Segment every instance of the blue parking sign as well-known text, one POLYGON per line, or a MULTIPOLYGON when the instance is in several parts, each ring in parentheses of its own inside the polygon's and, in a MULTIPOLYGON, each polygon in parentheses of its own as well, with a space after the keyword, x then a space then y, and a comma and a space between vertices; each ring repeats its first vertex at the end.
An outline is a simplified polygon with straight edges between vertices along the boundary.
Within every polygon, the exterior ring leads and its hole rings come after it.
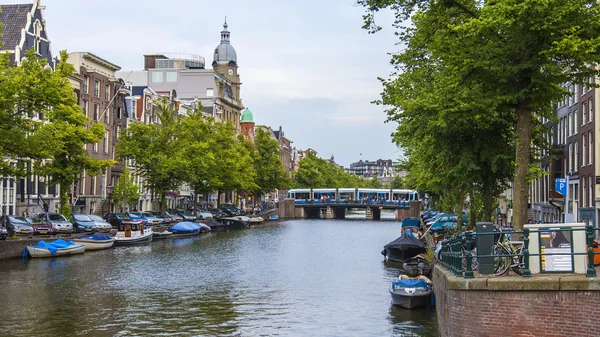
POLYGON ((565 178, 556 178, 555 181, 555 191, 559 193, 564 196, 566 196, 567 192, 567 179, 565 178))

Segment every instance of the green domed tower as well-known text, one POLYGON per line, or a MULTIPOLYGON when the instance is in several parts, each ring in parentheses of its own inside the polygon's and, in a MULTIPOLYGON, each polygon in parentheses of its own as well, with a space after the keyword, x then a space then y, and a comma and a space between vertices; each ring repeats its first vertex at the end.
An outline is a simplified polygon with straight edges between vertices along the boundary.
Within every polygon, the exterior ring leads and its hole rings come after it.
POLYGON ((241 129, 241 133, 247 137, 253 144, 254 142, 255 128, 255 123, 253 119, 253 115, 251 111, 247 108, 246 108, 242 113, 240 124, 241 129))

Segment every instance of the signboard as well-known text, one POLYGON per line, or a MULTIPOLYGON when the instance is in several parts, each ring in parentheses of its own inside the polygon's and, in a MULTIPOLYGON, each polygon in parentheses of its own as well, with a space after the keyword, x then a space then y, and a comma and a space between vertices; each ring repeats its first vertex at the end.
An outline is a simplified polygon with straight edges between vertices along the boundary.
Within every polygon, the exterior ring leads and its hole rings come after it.
POLYGON ((567 179, 565 178, 556 178, 555 181, 555 191, 559 193, 564 196, 566 196, 567 192, 567 184, 568 186, 567 179))
POLYGON ((572 231, 568 230, 563 230, 566 228, 552 228, 545 231, 540 231, 539 234, 541 273, 550 273, 554 272, 561 273, 570 273, 574 272, 573 264, 572 231))

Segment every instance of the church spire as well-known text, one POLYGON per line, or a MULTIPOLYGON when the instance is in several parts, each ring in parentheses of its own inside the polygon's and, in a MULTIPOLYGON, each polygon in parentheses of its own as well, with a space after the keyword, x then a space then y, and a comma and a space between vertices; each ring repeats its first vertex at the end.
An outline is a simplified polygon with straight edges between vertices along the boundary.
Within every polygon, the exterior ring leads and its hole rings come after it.
POLYGON ((221 43, 229 43, 230 39, 230 33, 227 28, 228 28, 228 25, 225 16, 225 19, 223 27, 223 31, 221 31, 221 43))

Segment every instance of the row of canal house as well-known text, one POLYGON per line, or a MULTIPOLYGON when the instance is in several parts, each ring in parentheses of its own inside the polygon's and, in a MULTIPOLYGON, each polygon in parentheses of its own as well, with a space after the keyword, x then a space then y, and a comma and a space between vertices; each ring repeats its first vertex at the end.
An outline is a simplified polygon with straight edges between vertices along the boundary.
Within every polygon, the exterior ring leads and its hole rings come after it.
MULTIPOLYGON (((600 156, 600 147, 596 146, 595 137, 597 133, 596 122, 600 116, 600 111, 597 103, 599 98, 600 90, 587 84, 580 85, 566 82, 565 89, 570 93, 560 102, 554 106, 558 122, 553 122, 547 119, 541 120, 548 130, 546 138, 553 148, 538 155, 541 160, 540 169, 544 174, 531 181, 528 215, 533 221, 548 222, 564 222, 565 204, 565 198, 555 191, 555 179, 568 177, 569 181, 568 187, 569 199, 567 206, 567 212, 572 214, 571 219, 575 221, 579 220, 579 207, 593 207, 597 209, 597 218, 600 218, 600 181, 595 179, 600 176, 600 165, 596 165, 597 160, 600 156)), ((503 196, 509 210, 512 200, 512 194, 510 190, 503 196)), ((590 78, 589 83, 597 82, 597 79, 590 78)))
MULTIPOLYGON (((69 79, 84 113, 93 121, 104 124, 105 134, 100 142, 86 146, 86 150, 95 158, 114 159, 118 134, 132 123, 159 123, 153 99, 166 96, 184 114, 195 106, 199 100, 203 105, 203 113, 218 120, 231 122, 242 133, 240 116, 244 107, 240 95, 241 80, 238 73, 237 54, 230 42, 230 34, 226 21, 221 34, 221 43, 215 48, 212 69, 206 69, 204 58, 198 55, 180 54, 156 54, 144 55, 144 70, 124 71, 117 65, 91 52, 77 52, 69 54, 68 62, 74 66, 75 72, 69 79)), ((53 57, 43 15, 43 6, 36 0, 32 4, 0 5, 0 22, 4 23, 0 51, 9 51, 13 65, 19 65, 26 50, 34 47, 39 57, 47 59, 52 69, 58 60, 53 57)), ((46 208, 52 212, 58 209, 60 186, 48 185, 46 177, 32 176, 18 179, 0 179, 0 214, 22 214, 25 210, 30 214, 41 212, 46 208)), ((121 161, 98 176, 91 176, 82 170, 75 185, 68 187, 75 212, 102 214, 115 210, 110 195, 126 165, 133 166, 132 162, 121 161)), ((140 188, 140 198, 136 208, 140 210, 154 210, 158 208, 157 201, 140 176, 135 176, 135 182, 140 188)), ((184 207, 191 203, 193 192, 185 185, 167 195, 169 208, 184 207)), ((280 127, 273 135, 280 143, 284 165, 289 171, 293 170, 290 141, 285 137, 280 127)), ((224 194, 220 201, 235 200, 236 196, 232 194, 224 194)), ((216 195, 206 196, 205 202, 215 202, 216 195)), ((252 127, 254 123, 248 110, 252 127)))

